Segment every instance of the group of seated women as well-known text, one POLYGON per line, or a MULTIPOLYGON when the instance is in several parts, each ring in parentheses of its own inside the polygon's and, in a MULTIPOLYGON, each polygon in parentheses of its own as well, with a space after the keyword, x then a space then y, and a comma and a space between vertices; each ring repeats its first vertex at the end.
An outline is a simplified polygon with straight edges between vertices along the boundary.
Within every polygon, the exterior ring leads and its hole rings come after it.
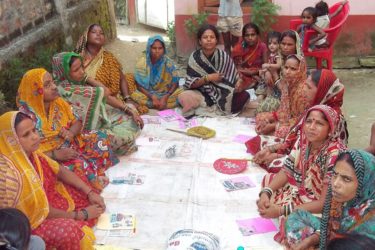
MULTIPOLYGON (((151 109, 163 110, 181 106, 184 115, 202 114, 198 110, 206 110, 206 115, 226 115, 240 113, 250 102, 250 96, 246 89, 254 87, 262 91, 265 98, 257 102, 256 131, 260 135, 245 144, 254 155, 254 161, 269 172, 264 178, 257 206, 260 216, 267 218, 279 218, 280 228, 274 239, 292 249, 305 249, 318 246, 325 249, 330 242, 346 235, 355 233, 375 239, 375 208, 373 187, 375 180, 375 157, 361 150, 346 149, 348 134, 342 110, 344 87, 332 71, 326 69, 307 71, 305 59, 300 52, 299 38, 294 31, 284 31, 275 46, 275 39, 269 39, 269 46, 272 56, 267 60, 267 47, 261 40, 258 26, 250 23, 244 26, 242 40, 235 46, 231 57, 224 51, 217 48, 219 34, 215 26, 205 24, 196 32, 200 48, 193 52, 189 58, 184 87, 180 88, 176 66, 166 55, 166 44, 161 36, 150 37, 145 52, 135 66, 135 74, 123 73, 120 64, 114 55, 104 49, 105 39, 103 29, 97 24, 90 25, 78 42, 75 51, 58 53, 52 59, 52 74, 41 68, 30 70, 24 74, 18 89, 17 102, 20 111, 7 112, 0 117, 0 207, 18 208, 29 219, 27 244, 30 233, 43 239, 47 249, 93 249, 94 235, 91 228, 106 208, 100 193, 109 182, 104 172, 119 161, 118 156, 129 154, 137 150, 135 140, 143 126, 141 115, 151 109), (322 214, 321 220, 314 215, 322 214)), ((10 239, 1 239, 7 244, 11 244, 10 239)))

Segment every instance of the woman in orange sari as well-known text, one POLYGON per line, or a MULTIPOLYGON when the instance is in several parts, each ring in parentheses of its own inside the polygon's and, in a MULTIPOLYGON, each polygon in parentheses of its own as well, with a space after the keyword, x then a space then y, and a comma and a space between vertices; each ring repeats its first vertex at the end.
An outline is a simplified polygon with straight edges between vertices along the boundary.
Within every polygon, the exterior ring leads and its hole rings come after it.
POLYGON ((96 189, 101 190, 108 182, 108 178, 105 177, 104 171, 118 162, 110 146, 110 139, 107 134, 101 131, 82 131, 82 122, 74 117, 71 106, 66 101, 59 97, 57 87, 52 79, 52 76, 44 69, 40 68, 27 71, 22 79, 18 90, 17 103, 21 111, 31 114, 37 120, 36 127, 42 138, 40 149, 50 157, 59 162, 74 172, 82 172, 96 189))
POLYGON ((94 192, 90 185, 81 180, 77 175, 63 167, 38 150, 40 139, 33 120, 28 115, 14 111, 6 113, 0 117, 0 198, 0 207, 14 207, 22 211, 29 219, 33 233, 43 238, 48 249, 64 250, 69 249, 93 249, 93 244, 95 237, 91 228, 94 224, 96 219, 105 209, 103 198, 94 192))
POLYGON ((274 135, 280 138, 284 138, 299 118, 310 105, 304 96, 304 86, 307 76, 305 59, 301 56, 297 55, 291 55, 287 57, 283 70, 283 77, 279 85, 281 92, 281 101, 278 110, 274 112, 267 112, 259 113, 256 117, 256 130, 258 134, 269 135, 274 135))
POLYGON ((242 34, 242 42, 236 44, 232 51, 232 57, 234 61, 246 88, 250 88, 255 87, 260 80, 259 74, 259 70, 262 68, 262 64, 267 63, 267 46, 261 41, 260 37, 260 31, 257 25, 252 23, 248 23, 243 27, 242 34))
POLYGON ((128 82, 122 71, 122 67, 120 63, 114 55, 108 51, 104 49, 105 37, 102 27, 98 24, 91 24, 82 35, 76 45, 75 52, 81 55, 83 59, 83 66, 87 76, 96 80, 101 83, 107 88, 109 89, 111 95, 119 99, 127 104, 132 104, 136 106, 139 113, 143 114, 148 112, 147 106, 138 104, 132 100, 131 95, 136 89, 134 82, 128 82))

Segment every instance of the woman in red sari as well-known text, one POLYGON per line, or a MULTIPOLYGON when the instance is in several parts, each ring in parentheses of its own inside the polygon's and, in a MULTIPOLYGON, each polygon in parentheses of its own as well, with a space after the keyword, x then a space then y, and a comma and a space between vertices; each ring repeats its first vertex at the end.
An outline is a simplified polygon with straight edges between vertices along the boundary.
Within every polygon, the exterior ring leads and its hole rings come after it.
POLYGON ((81 180, 76 174, 63 167, 38 150, 40 139, 33 120, 27 115, 20 112, 8 112, 0 117, 0 192, 0 207, 14 207, 22 211, 29 219, 33 233, 43 238, 48 249, 64 250, 69 249, 93 249, 93 244, 95 237, 91 228, 96 220, 105 209, 103 198, 94 192, 89 183, 81 180))
POLYGON ((242 79, 244 82, 244 87, 248 89, 254 87, 258 83, 260 79, 259 75, 259 71, 262 67, 262 63, 263 64, 267 62, 267 46, 261 41, 260 37, 260 31, 258 26, 252 23, 248 23, 243 27, 242 34, 242 41, 236 44, 231 53, 234 61, 242 79))

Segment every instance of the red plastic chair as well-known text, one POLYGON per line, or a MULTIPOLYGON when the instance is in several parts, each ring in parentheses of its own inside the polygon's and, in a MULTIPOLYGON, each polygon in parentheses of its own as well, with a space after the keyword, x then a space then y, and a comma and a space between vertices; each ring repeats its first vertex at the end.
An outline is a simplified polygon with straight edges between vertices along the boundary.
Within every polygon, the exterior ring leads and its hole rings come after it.
MULTIPOLYGON (((316 32, 312 30, 308 30, 305 34, 304 39, 302 46, 302 50, 305 57, 315 57, 316 61, 317 68, 320 69, 322 68, 322 61, 326 60, 328 69, 332 70, 332 62, 334 43, 339 35, 340 31, 348 16, 350 8, 349 3, 346 3, 343 7, 339 14, 334 17, 330 20, 330 27, 324 30, 327 34, 327 39, 329 46, 325 48, 316 49, 310 52, 308 50, 309 46, 308 43, 311 38, 316 35, 316 32)), ((302 23, 301 19, 294 19, 290 21, 290 28, 297 31, 298 26, 302 23)), ((330 7, 329 13, 333 13, 341 4, 341 2, 339 2, 330 7)))

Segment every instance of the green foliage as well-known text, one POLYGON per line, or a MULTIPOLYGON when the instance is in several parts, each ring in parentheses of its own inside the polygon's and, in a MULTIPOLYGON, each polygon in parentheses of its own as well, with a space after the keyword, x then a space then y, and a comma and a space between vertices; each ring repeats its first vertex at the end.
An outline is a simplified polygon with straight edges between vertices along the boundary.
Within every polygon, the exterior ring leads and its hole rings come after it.
POLYGON ((270 31, 272 24, 276 23, 276 18, 275 18, 278 14, 277 12, 282 8, 268 0, 254 0, 252 4, 251 21, 259 26, 259 28, 263 31, 261 32, 266 32, 270 31))
POLYGON ((194 14, 192 17, 192 18, 185 20, 184 24, 185 28, 185 29, 190 37, 194 38, 200 26, 207 23, 207 18, 209 14, 205 12, 201 12, 203 13, 194 14))
POLYGON ((170 42, 172 46, 175 46, 176 40, 176 34, 175 25, 174 21, 172 21, 167 24, 167 28, 166 32, 170 42))
MULTIPOLYGON (((0 90, 4 95, 4 99, 2 103, 0 100, 0 105, 8 105, 8 107, 12 109, 16 109, 15 101, 18 88, 20 82, 24 73, 31 69, 36 68, 44 68, 51 73, 51 59, 56 50, 50 48, 40 47, 35 50, 35 52, 26 57, 15 57, 11 59, 5 64, 0 72, 0 90)), ((0 107, 1 111, 4 107, 0 107)))
POLYGON ((0 93, 0 115, 10 110, 10 108, 8 106, 7 102, 5 101, 5 97, 3 93, 1 91, 0 93))

